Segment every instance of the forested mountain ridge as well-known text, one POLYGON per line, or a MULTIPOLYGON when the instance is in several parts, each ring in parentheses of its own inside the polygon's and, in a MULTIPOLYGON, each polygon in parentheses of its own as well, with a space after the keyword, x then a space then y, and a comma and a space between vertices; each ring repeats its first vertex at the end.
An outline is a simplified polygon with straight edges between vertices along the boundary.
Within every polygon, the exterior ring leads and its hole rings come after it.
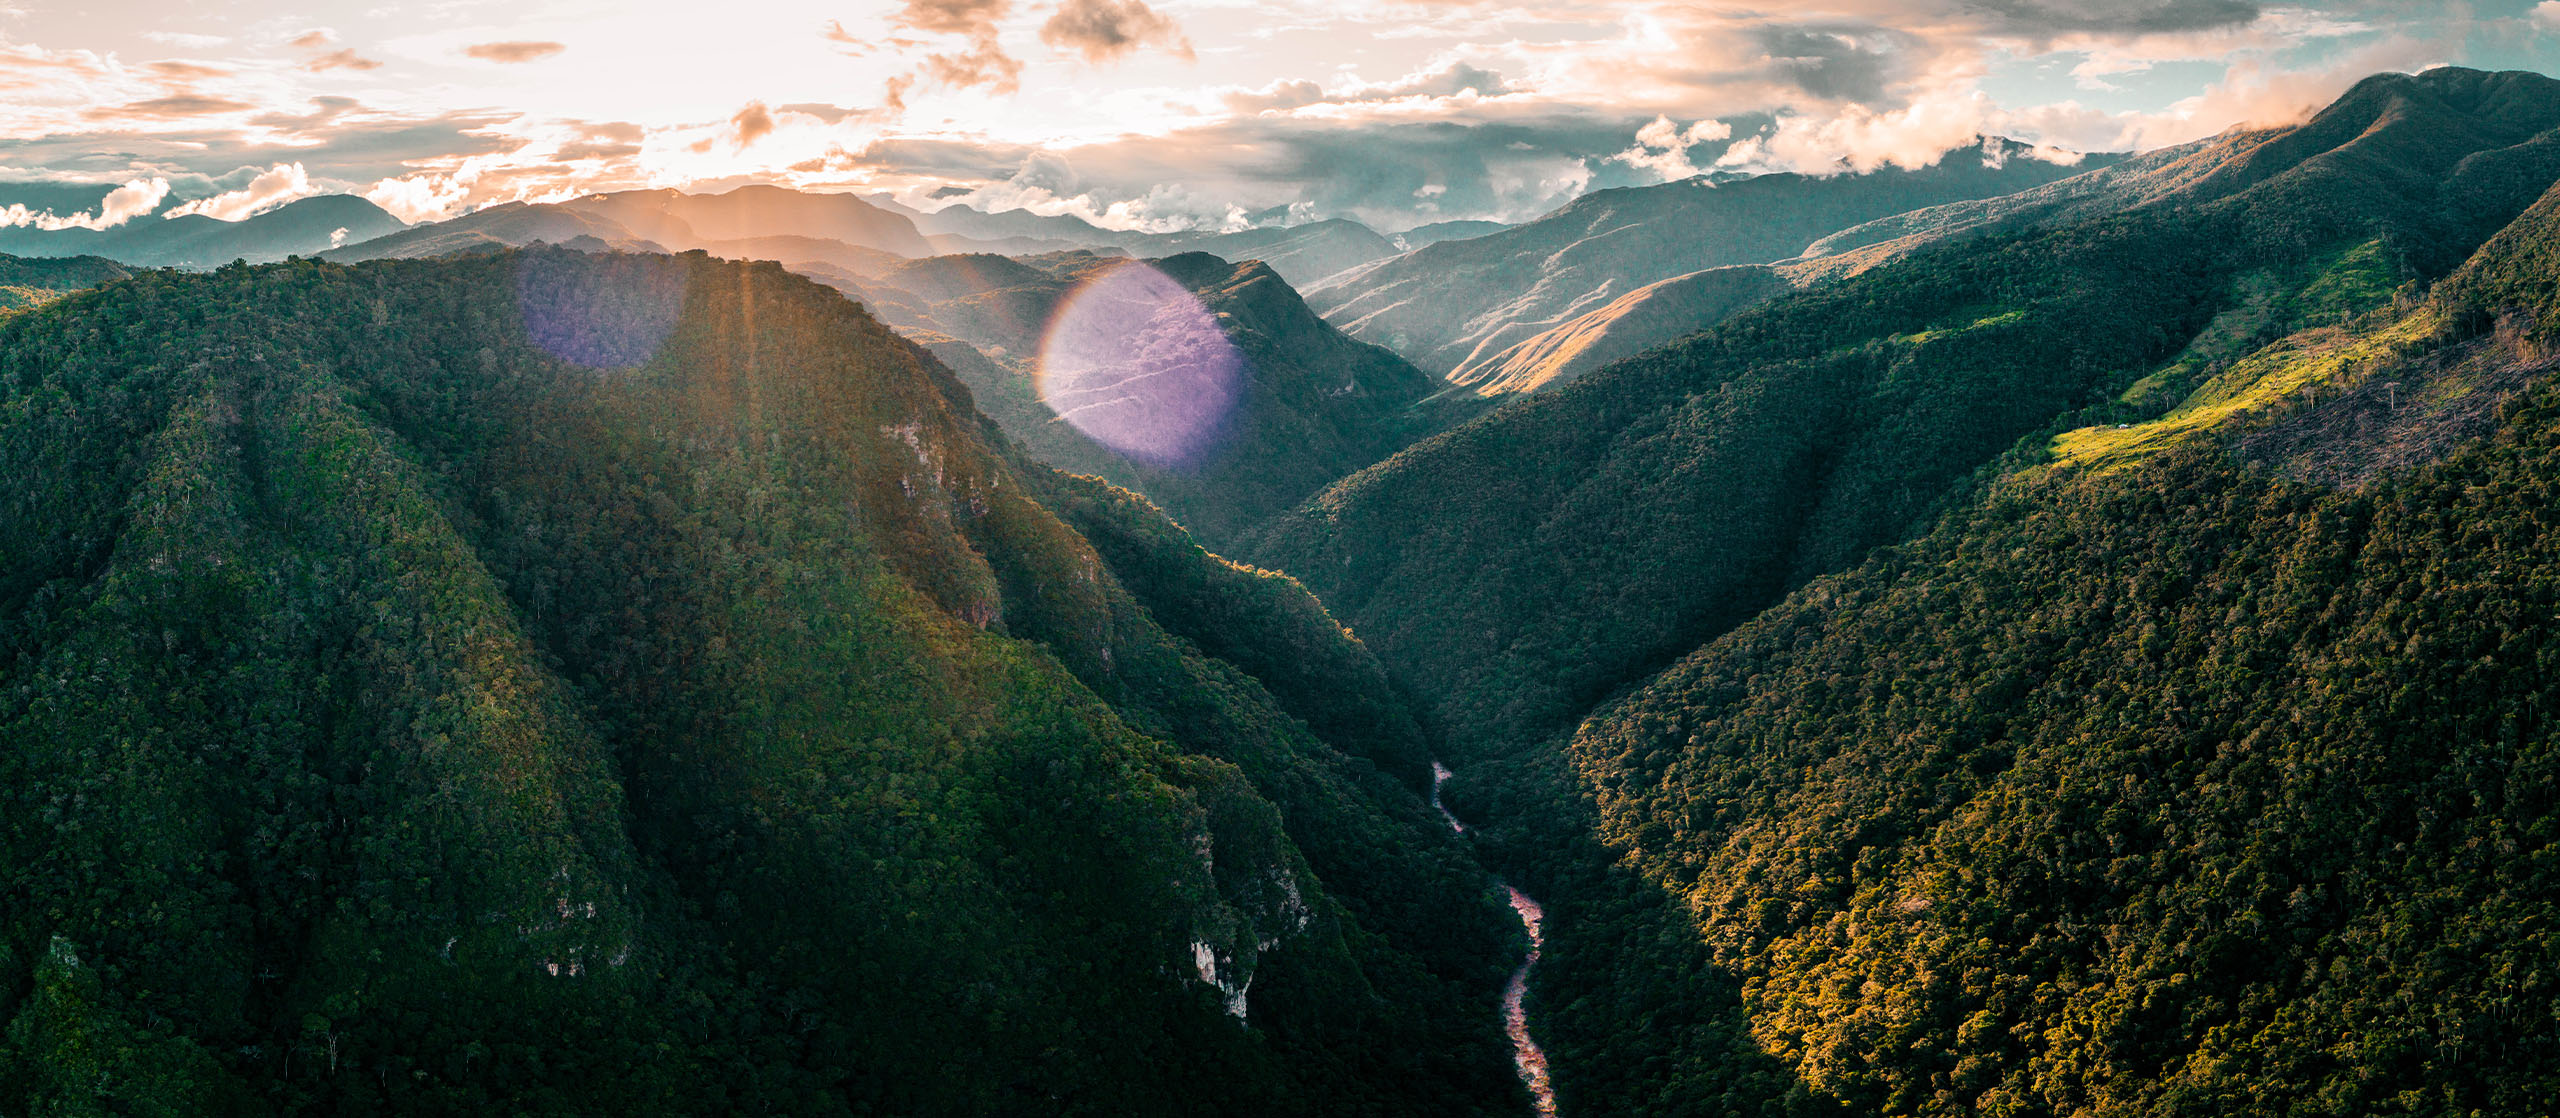
POLYGON ((2556 188, 2425 296, 2279 339, 2232 363, 2159 422, 2078 430, 2024 455, 1924 535, 1808 585, 1600 712, 1573 736, 1574 784, 1596 800, 1598 833, 1661 891, 1737 984, 1756 1041, 1815 1091, 1878 1114, 2536 1114, 2560 1085, 2560 949, 2548 932, 2560 868, 2560 761, 2550 723, 2554 607, 2560 607, 2560 384, 2553 381, 2556 188))
MULTIPOLYGON (((1953 237, 2029 229, 2153 206, 2192 205, 2237 193, 2270 176, 2302 169, 2365 180, 2393 194, 2428 198, 2436 175, 2457 173, 2476 178, 2502 173, 2502 163, 2529 180, 2541 164, 2532 146, 2549 140, 2518 140, 2544 131, 2540 102, 2551 79, 2537 73, 2438 70, 2411 84, 2388 76, 2359 84, 2321 114, 2316 127, 2240 129, 2215 137, 2140 155, 2092 172, 2011 195, 1950 203, 1883 218, 1824 238, 1783 269, 1800 283, 1849 274, 1953 237), (2436 145, 2482 154, 2483 167, 2449 165, 2426 152, 2436 145)), ((2458 214, 2452 216, 2495 224, 2495 214, 2458 214)))
POLYGON ((1484 1113, 1518 1106, 1491 1007, 1514 935, 1478 871, 1418 798, 1424 743, 1375 663, 1292 581, 1215 561, 1137 500, 1023 461, 940 365, 831 292, 767 265, 548 250, 347 267, 319 262, 140 276, 0 319, 0 461, 21 478, 0 518, 0 1095, 35 1112, 133 1107, 195 1113, 467 1111, 909 1113, 1484 1113))
POLYGON ((1477 237, 1434 244, 1333 277, 1307 290, 1310 305, 1354 337, 1386 346, 1459 385, 1479 386, 1513 346, 1649 284, 1715 267, 1767 263, 1796 255, 1818 237, 1861 222, 1939 202, 2008 193, 2085 171, 2117 157, 2092 155, 2069 167, 2033 158, 2022 144, 1994 139, 1953 151, 1929 168, 1818 177, 1787 173, 1723 180, 1702 177, 1654 186, 1596 191, 1537 220, 1477 237))
POLYGON ((945 256, 901 263, 874 276, 831 279, 896 327, 936 351, 972 390, 979 406, 1038 459, 1067 471, 1096 475, 1141 493, 1222 553, 1233 547, 1250 528, 1298 504, 1325 486, 1474 411, 1467 403, 1421 408, 1439 386, 1433 379, 1384 349, 1348 338, 1312 313, 1285 280, 1260 260, 1233 263, 1198 252, 1133 265, 1122 259, 1077 252, 1018 259, 987 255, 945 256), (1193 462, 1152 462, 1105 444, 1060 418, 1038 391, 1043 342, 1062 304, 1091 281, 1123 266, 1156 268, 1191 294, 1242 359, 1241 393, 1214 444, 1193 462))
POLYGON ((97 257, 73 257, 26 259, 0 255, 0 311, 41 304, 69 293, 127 277, 131 272, 112 261, 97 257))
POLYGON ((2371 79, 2298 132, 2255 147, 2248 182, 2188 202, 1932 248, 1850 279, 1768 303, 1716 329, 1509 404, 1351 477, 1271 526, 1243 555, 1301 577, 1421 696, 1457 751, 1497 756, 1565 728, 1606 693, 1639 680, 1774 601, 1787 588, 1913 530, 1965 477, 2016 442, 2153 374, 2151 409, 2174 403, 2216 366, 2300 325, 2375 305, 2406 279, 2441 275, 2560 176, 2560 83, 2536 76, 2441 70, 2371 79))

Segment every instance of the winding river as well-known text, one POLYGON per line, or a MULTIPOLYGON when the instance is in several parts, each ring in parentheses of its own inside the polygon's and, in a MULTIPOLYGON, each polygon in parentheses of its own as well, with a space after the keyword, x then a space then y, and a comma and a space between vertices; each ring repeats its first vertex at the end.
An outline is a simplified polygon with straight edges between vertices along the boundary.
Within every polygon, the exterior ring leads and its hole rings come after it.
MULTIPOLYGON (((1546 1056, 1530 1032, 1525 1003, 1529 974, 1542 955, 1544 911, 1538 902, 1509 883, 1497 881, 1507 892, 1509 903, 1521 921, 1530 942, 1529 950, 1506 984, 1503 1001, 1505 1027, 1514 1049, 1514 1060, 1518 1073, 1533 1096, 1537 1118, 1555 1118, 1557 1112, 1546 1056)), ((1440 789, 1453 773, 1435 759, 1430 802, 1455 832, 1464 835, 1470 829, 1443 804, 1440 789)))

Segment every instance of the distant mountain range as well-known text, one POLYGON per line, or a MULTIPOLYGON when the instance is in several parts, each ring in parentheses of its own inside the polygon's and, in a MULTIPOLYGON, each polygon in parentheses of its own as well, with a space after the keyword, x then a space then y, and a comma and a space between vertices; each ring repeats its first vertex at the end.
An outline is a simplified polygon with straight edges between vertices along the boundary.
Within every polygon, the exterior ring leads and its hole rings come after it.
MULTIPOLYGON (((2006 194, 2108 165, 2122 157, 2092 154, 2067 165, 2043 161, 2026 144, 1990 139, 1948 153, 1928 168, 1826 176, 1776 174, 1737 178, 1705 176, 1656 186, 1595 191, 1533 222, 1467 239, 1435 243, 1324 280, 1306 289, 1311 306, 1355 337, 1387 346, 1455 384, 1486 392, 1535 388, 1545 381, 1521 376, 1516 347, 1557 350, 1563 343, 1531 340, 1547 330, 1583 330, 1576 321, 1647 285, 1712 268, 1769 263, 1798 255, 1812 242, 1847 227, 1930 204, 2006 194)), ((1702 318, 1679 334, 1711 324, 1702 318)))
POLYGON ((347 195, 325 195, 301 199, 240 221, 226 221, 199 214, 165 217, 147 214, 101 230, 73 228, 48 231, 31 225, 0 227, 0 252, 25 257, 100 256, 133 266, 207 268, 240 259, 253 263, 278 261, 294 255, 315 255, 337 246, 371 240, 405 228, 405 224, 365 199, 347 195))
POLYGON ((1338 219, 1287 225, 1277 224, 1231 232, 1144 233, 1106 230, 1071 215, 1041 215, 1019 210, 991 214, 957 204, 931 212, 907 207, 886 194, 874 194, 867 200, 910 218, 944 253, 1030 255, 1069 249, 1108 250, 1131 256, 1164 257, 1197 251, 1229 260, 1258 260, 1300 289, 1352 268, 1386 258, 1403 250, 1397 243, 1356 222, 1338 219))

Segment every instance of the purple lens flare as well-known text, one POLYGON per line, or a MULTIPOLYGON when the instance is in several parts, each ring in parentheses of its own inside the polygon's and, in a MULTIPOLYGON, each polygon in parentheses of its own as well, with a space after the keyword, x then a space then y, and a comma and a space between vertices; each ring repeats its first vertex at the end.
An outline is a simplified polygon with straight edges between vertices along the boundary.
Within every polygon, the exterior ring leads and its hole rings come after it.
POLYGON ((520 253, 517 274, 518 301, 529 340, 555 359, 593 369, 626 368, 647 364, 673 331, 684 309, 688 270, 684 261, 655 254, 585 254, 564 250, 538 248, 520 253))
POLYGON ((1151 465, 1180 467, 1198 462, 1216 445, 1241 396, 1245 361, 1198 297, 1161 271, 1144 263, 1129 261, 1089 277, 1064 300, 1053 316, 1039 354, 1037 382, 1041 398, 1060 418, 1116 452, 1151 465))

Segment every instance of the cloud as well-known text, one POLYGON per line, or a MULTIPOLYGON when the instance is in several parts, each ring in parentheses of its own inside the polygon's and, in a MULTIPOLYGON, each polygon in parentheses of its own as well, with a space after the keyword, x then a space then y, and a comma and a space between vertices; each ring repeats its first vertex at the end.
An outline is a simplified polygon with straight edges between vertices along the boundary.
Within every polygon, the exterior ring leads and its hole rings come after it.
POLYGON ((2301 68, 2274 67, 2255 59, 2240 59, 2229 67, 2222 78, 2197 95, 2177 102, 2160 112, 2136 115, 2125 127, 2125 136, 2133 145, 2148 148, 2199 138, 2233 127, 2272 127, 2302 122, 2365 77, 2384 71, 2415 72, 2442 61, 2442 47, 2435 43, 2391 35, 2317 65, 2301 68))
MULTIPOLYGON (((383 65, 379 61, 363 57, 350 47, 318 54, 303 62, 303 69, 316 73, 342 69, 365 71, 378 68, 383 65)), ((337 34, 329 28, 316 28, 301 33, 286 41, 286 46, 309 51, 322 51, 339 40, 337 34)))
POLYGON ((313 133, 363 108, 356 98, 336 95, 322 95, 311 99, 312 111, 305 114, 271 112, 251 118, 249 124, 291 133, 313 133))
POLYGON ((194 81, 230 77, 232 71, 202 64, 178 60, 158 60, 142 64, 144 68, 158 77, 178 81, 194 81))
POLYGON ((2245 25, 2263 14, 2260 5, 2242 0, 2010 0, 1974 0, 1979 10, 1994 17, 1998 33, 2034 36, 2073 32, 2138 33, 2199 30, 2245 25))
POLYGON ((1648 173, 1608 161, 1646 121, 1572 106, 1486 100, 1476 106, 1491 118, 1467 123, 1430 114, 1365 116, 1262 114, 1220 120, 1160 136, 1135 136, 1065 148, 906 139, 875 143, 845 154, 828 172, 937 207, 952 199, 986 210, 1022 208, 1045 214, 1069 214, 1108 228, 1159 231, 1220 228, 1236 217, 1294 210, 1300 218, 1346 217, 1391 230, 1435 220, 1472 217, 1516 221, 1534 218, 1591 189, 1654 181, 1648 173))
POLYGON ((2530 21, 2540 29, 2546 31, 2560 31, 2560 0, 2543 0, 2531 9, 2528 14, 2530 21))
POLYGON ((170 210, 165 216, 173 218, 194 213, 225 221, 239 221, 286 202, 315 193, 303 163, 297 162, 292 164, 278 164, 265 172, 259 173, 240 189, 186 203, 170 210))
POLYGON ((470 196, 472 183, 450 175, 421 174, 395 178, 388 178, 376 183, 364 193, 364 197, 402 221, 412 223, 440 220, 453 216, 470 196))
POLYGON ((1185 60, 1195 56, 1191 43, 1173 20, 1153 10, 1142 0, 1066 0, 1040 30, 1041 40, 1055 49, 1079 53, 1090 64, 1114 61, 1146 45, 1156 45, 1185 60))
POLYGON ((381 62, 360 56, 353 48, 346 48, 320 55, 309 60, 304 65, 305 69, 314 72, 323 72, 340 69, 363 71, 376 69, 382 66, 381 62))
POLYGON ((741 150, 772 132, 775 126, 772 116, 762 101, 751 102, 739 110, 730 120, 733 146, 741 150))
POLYGON ((230 43, 229 37, 219 35, 170 31, 156 29, 143 31, 140 35, 146 40, 190 50, 202 50, 230 43))
POLYGON ((14 204, 0 211, 0 227, 30 226, 49 231, 73 228, 101 230, 119 225, 155 210, 170 191, 170 184, 165 178, 128 181, 107 194, 101 201, 98 214, 76 213, 67 217, 58 217, 49 210, 32 214, 24 204, 14 204))
POLYGON ((1515 91, 1504 75, 1462 62, 1452 62, 1436 70, 1419 71, 1396 80, 1379 83, 1346 82, 1330 90, 1308 80, 1284 80, 1256 89, 1220 91, 1216 101, 1228 111, 1250 113, 1288 111, 1315 106, 1332 106, 1385 103, 1415 98, 1436 99, 1470 96, 1497 96, 1515 91))
POLYGON ((194 94, 178 94, 115 106, 89 110, 88 117, 104 119, 150 119, 169 120, 234 112, 254 108, 251 103, 224 98, 194 94))
POLYGON ((1022 63, 1005 52, 993 37, 973 40, 968 50, 950 53, 936 53, 926 58, 920 73, 932 83, 955 88, 986 87, 992 94, 1010 94, 1018 91, 1022 63))
POLYGON ((1650 170, 1666 181, 1690 178, 1701 172, 1688 158, 1689 149, 1704 144, 1729 139, 1734 131, 1729 124, 1715 120, 1696 121, 1685 132, 1667 116, 1660 115, 1637 131, 1631 147, 1610 157, 1612 161, 1650 170))
MULTIPOLYGON (((905 0, 902 9, 892 19, 892 24, 931 34, 958 36, 967 40, 964 48, 928 54, 916 67, 887 81, 883 97, 892 111, 903 111, 905 93, 920 83, 957 89, 982 88, 1000 96, 1018 92, 1022 63, 1001 47, 998 24, 1012 12, 1012 0, 905 0)), ((841 24, 832 24, 833 31, 842 33, 841 24)), ((853 42, 852 37, 844 34, 840 41, 853 42)))
POLYGON ((902 10, 892 18, 896 24, 931 33, 978 36, 991 33, 996 23, 1010 14, 1013 0, 905 0, 902 10))
POLYGON ((471 58, 503 64, 527 63, 562 53, 566 49, 565 44, 553 41, 500 41, 474 44, 465 47, 463 53, 471 58))

